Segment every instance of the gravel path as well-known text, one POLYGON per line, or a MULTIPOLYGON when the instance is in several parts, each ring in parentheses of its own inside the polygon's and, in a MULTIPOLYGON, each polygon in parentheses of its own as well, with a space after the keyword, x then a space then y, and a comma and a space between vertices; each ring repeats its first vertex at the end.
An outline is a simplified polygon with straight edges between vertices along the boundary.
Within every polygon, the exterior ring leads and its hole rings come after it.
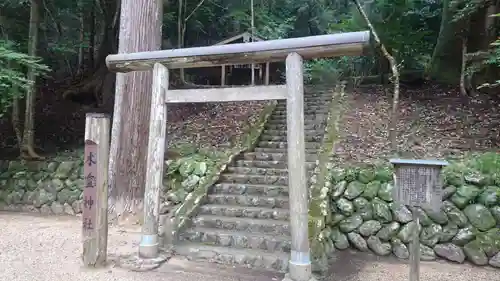
MULTIPOLYGON (((209 264, 192 263, 176 257, 154 271, 134 272, 111 265, 103 269, 91 270, 82 268, 80 259, 81 249, 81 222, 79 218, 71 217, 47 217, 24 214, 0 212, 0 275, 2 280, 19 281, 35 280, 40 281, 68 280, 75 281, 111 281, 115 280, 126 281, 193 281, 214 279, 220 281, 274 281, 281 280, 282 276, 270 273, 231 268, 209 264)), ((381 280, 407 281, 408 268, 406 264, 394 259, 377 257, 368 254, 344 251, 339 253, 337 261, 331 266, 334 271, 326 281, 357 281, 366 280, 375 281, 381 280)), ((466 280, 485 281, 498 280, 500 271, 494 269, 434 262, 423 262, 421 266, 421 281, 449 281, 466 280)), ((108 257, 112 262, 118 256, 136 253, 139 237, 138 229, 124 229, 113 227, 109 229, 108 257)))

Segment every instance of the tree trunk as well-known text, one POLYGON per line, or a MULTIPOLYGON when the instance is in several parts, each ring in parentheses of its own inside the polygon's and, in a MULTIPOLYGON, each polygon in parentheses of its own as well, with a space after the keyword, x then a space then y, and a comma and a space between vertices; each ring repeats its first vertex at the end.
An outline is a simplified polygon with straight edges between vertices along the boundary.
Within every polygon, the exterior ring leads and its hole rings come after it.
POLYGON ((94 70, 95 66, 95 62, 94 58, 95 54, 95 40, 96 32, 95 23, 96 19, 95 18, 96 14, 95 11, 96 5, 95 1, 92 1, 90 13, 89 18, 89 46, 88 50, 89 62, 90 69, 94 70))
MULTIPOLYGON (((117 74, 114 115, 113 121, 109 171, 110 169, 110 213, 120 222, 137 223, 142 220, 146 163, 148 141, 152 80, 152 71, 117 74)), ((137 0, 121 0, 121 8, 119 38, 119 53, 125 53, 160 50, 161 45, 161 30, 163 14, 163 1, 137 0)))
MULTIPOLYGON (((62 96, 66 99, 70 99, 74 96, 93 94, 96 101, 96 106, 101 107, 106 107, 112 102, 112 98, 114 94, 114 85, 115 73, 108 72, 105 62, 106 56, 117 51, 118 20, 114 20, 119 16, 119 3, 116 1, 107 1, 101 4, 104 19, 102 30, 98 33, 103 34, 97 53, 91 56, 95 58, 95 64, 90 62, 87 71, 91 74, 88 78, 84 79, 77 84, 63 92, 62 96)), ((94 53, 94 49, 88 51, 94 53)), ((91 38, 95 37, 90 33, 91 38)))
MULTIPOLYGON (((203 4, 205 0, 200 0, 197 5, 191 12, 188 16, 184 17, 184 18, 183 22, 182 20, 183 14, 187 12, 187 1, 180 0, 178 14, 179 14, 178 19, 178 48, 184 48, 186 30, 187 26, 187 23, 191 16, 193 16, 197 9, 203 4), (182 5, 184 5, 184 8, 182 8, 182 5)), ((182 84, 187 84, 187 82, 185 78, 185 71, 182 67, 180 70, 179 68, 180 74, 180 80, 182 84)))
POLYGON ((466 71, 467 61, 466 57, 467 51, 467 44, 468 40, 467 35, 468 31, 464 31, 464 33, 462 37, 462 54, 461 58, 462 58, 461 64, 460 85, 460 91, 462 95, 467 96, 466 79, 466 71))
POLYGON ((398 115, 399 99, 399 73, 396 61, 392 55, 388 51, 385 46, 381 41, 375 29, 371 23, 366 13, 361 5, 357 0, 353 0, 358 10, 366 22, 372 34, 377 45, 379 45, 381 51, 389 63, 392 74, 392 82, 394 86, 393 99, 390 119, 389 128, 389 139, 391 144, 391 148, 393 152, 397 152, 397 131, 396 133, 398 115))
POLYGON ((85 23, 84 19, 85 15, 84 10, 83 3, 80 3, 80 15, 79 19, 80 23, 80 35, 79 33, 80 45, 78 51, 78 59, 77 72, 77 76, 80 76, 84 71, 84 50, 85 30, 85 23))
MULTIPOLYGON (((33 81, 32 85, 28 90, 26 96, 26 101, 25 116, 24 129, 22 141, 22 145, 20 146, 21 157, 25 158, 38 159, 42 159, 34 150, 34 118, 36 98, 36 75, 33 69, 29 68, 27 76, 29 81, 33 81)), ((38 29, 40 25, 40 8, 41 4, 40 0, 31 0, 29 32, 28 55, 33 56, 37 56, 38 34, 38 29)))
POLYGON ((431 60, 426 71, 426 75, 437 80, 455 84, 458 82, 460 75, 461 63, 457 58, 461 57, 461 42, 460 37, 456 36, 458 22, 452 22, 452 19, 455 12, 455 7, 450 7, 451 1, 449 0, 443 0, 443 7, 441 23, 439 34, 432 56, 431 60))
MULTIPOLYGON (((177 48, 182 48, 184 39, 183 32, 183 7, 186 3, 186 1, 180 0, 179 0, 178 7, 178 20, 177 24, 178 32, 178 37, 177 48)), ((185 72, 183 68, 179 69, 179 72, 181 83, 186 83, 185 76, 185 72)))

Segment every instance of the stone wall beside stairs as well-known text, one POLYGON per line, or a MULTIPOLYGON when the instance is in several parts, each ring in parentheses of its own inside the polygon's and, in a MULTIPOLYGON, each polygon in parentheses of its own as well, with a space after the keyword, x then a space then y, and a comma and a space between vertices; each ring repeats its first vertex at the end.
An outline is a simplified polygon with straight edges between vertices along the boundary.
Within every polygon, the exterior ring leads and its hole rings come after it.
POLYGON ((345 84, 342 83, 335 87, 333 92, 323 137, 319 151, 314 174, 310 179, 309 200, 309 219, 308 224, 312 263, 314 272, 321 273, 328 270, 328 258, 332 256, 333 250, 328 247, 325 234, 327 234, 326 220, 330 211, 330 201, 328 192, 331 187, 331 183, 328 179, 329 173, 331 169, 331 159, 334 153, 335 144, 338 139, 338 128, 343 108, 345 84))
POLYGON ((323 235, 325 241, 324 245, 329 252, 334 249, 343 250, 350 247, 362 251, 369 251, 382 256, 393 255, 401 259, 409 259, 409 246, 412 230, 416 227, 420 228, 421 260, 434 260, 439 258, 458 263, 467 261, 476 265, 489 265, 500 269, 500 181, 497 174, 484 175, 473 172, 456 171, 455 167, 464 165, 456 163, 444 169, 445 184, 443 206, 438 213, 428 208, 416 208, 420 221, 418 227, 412 220, 412 213, 408 208, 392 201, 393 184, 391 167, 374 168, 332 168, 329 177, 332 187, 329 193, 331 208, 323 235))

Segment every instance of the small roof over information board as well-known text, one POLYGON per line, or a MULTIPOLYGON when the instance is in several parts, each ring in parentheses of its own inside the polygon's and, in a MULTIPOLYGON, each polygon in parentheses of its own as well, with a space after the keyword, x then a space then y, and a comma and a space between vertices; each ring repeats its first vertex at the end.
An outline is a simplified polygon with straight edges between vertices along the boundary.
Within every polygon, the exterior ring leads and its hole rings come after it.
POLYGON ((450 164, 446 161, 438 160, 431 160, 411 159, 391 159, 389 160, 391 164, 400 165, 413 165, 432 166, 446 166, 450 164))

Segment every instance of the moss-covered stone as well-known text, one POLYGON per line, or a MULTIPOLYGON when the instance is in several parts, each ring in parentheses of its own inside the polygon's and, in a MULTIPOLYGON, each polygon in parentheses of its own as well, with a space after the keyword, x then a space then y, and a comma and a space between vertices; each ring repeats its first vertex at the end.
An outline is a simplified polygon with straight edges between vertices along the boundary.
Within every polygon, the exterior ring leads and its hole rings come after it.
POLYGON ((362 194, 365 188, 365 184, 362 183, 358 181, 353 181, 348 184, 346 189, 344 193, 344 197, 348 199, 348 200, 352 200, 356 198, 362 194))
POLYGON ((354 208, 356 213, 360 215, 363 219, 364 221, 373 219, 373 211, 372 204, 366 199, 362 197, 357 197, 353 202, 354 208))
POLYGON ((394 237, 396 236, 399 231, 400 227, 400 223, 394 221, 385 225, 377 232, 376 236, 380 238, 383 241, 389 241, 394 237))
POLYGON ((471 224, 481 231, 486 231, 496 226, 496 222, 490 211, 484 206, 480 204, 473 204, 468 206, 464 209, 464 213, 467 217, 471 224))
POLYGON ((499 223, 500 225, 500 206, 494 206, 490 208, 490 211, 492 215, 495 219, 498 225, 499 223))
POLYGON ((456 186, 450 185, 443 189, 443 193, 442 198, 443 196, 443 200, 446 200, 452 196, 457 190, 456 186))
POLYGON ((371 250, 376 254, 381 256, 385 256, 390 254, 392 249, 391 244, 387 242, 383 242, 376 236, 370 236, 366 241, 369 248, 371 250))
POLYGON ((413 210, 414 213, 415 211, 417 218, 418 216, 420 225, 424 226, 425 227, 430 225, 433 223, 432 221, 427 214, 422 208, 418 207, 414 207, 413 210))
POLYGON ((392 238, 391 241, 392 251, 395 256, 400 259, 408 259, 409 257, 409 250, 407 246, 400 240, 396 238, 392 238))
POLYGON ((382 224, 378 221, 374 220, 368 220, 370 221, 365 221, 359 228, 358 230, 360 234, 366 237, 368 237, 374 235, 382 228, 382 224))
POLYGON ((347 185, 347 181, 342 180, 335 184, 335 185, 333 188, 332 195, 331 195, 333 199, 336 199, 343 195, 346 189, 347 185))
POLYGON ((477 230, 471 225, 470 225, 463 228, 459 229, 457 233, 453 239, 452 240, 453 243, 460 246, 463 246, 476 238, 477 230))
POLYGON ((465 215, 461 210, 456 207, 453 203, 449 201, 445 201, 443 204, 443 209, 446 213, 450 221, 455 224, 459 227, 465 227, 468 223, 467 217, 465 215))
POLYGON ((383 183, 380 188, 377 195, 378 195, 379 198, 387 202, 392 202, 393 200, 392 192, 394 187, 393 187, 392 183, 383 183))
POLYGON ((364 238, 359 235, 358 233, 352 232, 347 234, 347 237, 352 246, 356 249, 360 251, 367 251, 368 249, 367 244, 364 238))
POLYGON ((372 202, 373 209, 374 213, 374 217, 384 223, 386 223, 392 221, 392 215, 389 207, 387 203, 377 198, 375 198, 372 202))
POLYGON ((358 228, 363 222, 363 218, 362 220, 361 216, 356 214, 346 218, 339 223, 339 228, 341 232, 347 233, 351 232, 358 228))
POLYGON ((458 208, 462 209, 464 208, 470 203, 479 195, 481 190, 477 187, 472 185, 462 185, 457 189, 456 193, 452 195, 450 199, 458 208))
POLYGON ((431 225, 423 228, 421 232, 420 233, 420 239, 421 243, 430 247, 433 247, 438 243, 442 233, 442 226, 437 224, 433 224, 431 225))
POLYGON ((332 216, 332 218, 330 224, 331 226, 335 226, 339 223, 344 219, 345 219, 345 215, 338 213, 334 213, 332 216))
POLYGON ((488 207, 497 206, 500 202, 500 188, 495 186, 488 186, 481 192, 477 200, 477 202, 488 207))
POLYGON ((404 242, 405 243, 407 243, 413 240, 413 234, 416 228, 417 230, 419 226, 414 222, 413 221, 404 225, 398 233, 397 238, 404 242))
POLYGON ((440 242, 449 242, 455 237, 458 232, 459 228, 457 225, 452 222, 449 222, 449 223, 443 226, 442 228, 442 232, 439 239, 440 242))
POLYGON ((372 181, 366 185, 364 193, 363 192, 362 196, 370 200, 376 197, 380 188, 381 184, 381 182, 379 181, 372 181))
POLYGON ((343 250, 348 248, 349 246, 349 242, 346 235, 344 233, 340 232, 339 228, 333 228, 332 231, 331 238, 334 243, 335 247, 340 250, 343 250))
POLYGON ((351 182, 356 180, 358 176, 359 170, 358 168, 354 167, 350 167, 345 170, 345 179, 347 182, 351 182))
POLYGON ((476 237, 476 239, 485 253, 488 257, 492 257, 497 254, 500 250, 500 228, 493 228, 485 232, 479 232, 476 237))
POLYGON ((380 168, 376 169, 375 175, 375 179, 382 182, 388 182, 392 181, 393 175, 393 171, 390 167, 386 166, 382 166, 384 167, 378 167, 380 168))
POLYGON ((370 182, 375 179, 376 175, 375 171, 373 169, 369 168, 367 169, 363 169, 359 172, 358 176, 358 180, 362 183, 366 184, 370 182))
POLYGON ((335 167, 337 168, 333 168, 330 172, 330 176, 332 181, 332 183, 337 183, 341 181, 344 181, 346 177, 346 173, 345 169, 340 167, 335 167))
POLYGON ((412 214, 408 208, 404 205, 401 204, 397 202, 395 202, 390 204, 390 207, 394 220, 404 224, 409 222, 412 221, 412 214))
POLYGON ((337 202, 337 207, 345 216, 349 216, 353 214, 354 212, 354 205, 348 200, 344 198, 340 198, 337 202))
POLYGON ((484 265, 488 264, 488 258, 483 250, 479 241, 475 240, 468 243, 463 247, 466 256, 469 261, 476 265, 484 265))
POLYGON ((423 206, 422 208, 431 220, 436 223, 442 225, 447 223, 448 222, 448 218, 444 210, 446 208, 442 208, 438 210, 435 210, 428 206, 423 206))

